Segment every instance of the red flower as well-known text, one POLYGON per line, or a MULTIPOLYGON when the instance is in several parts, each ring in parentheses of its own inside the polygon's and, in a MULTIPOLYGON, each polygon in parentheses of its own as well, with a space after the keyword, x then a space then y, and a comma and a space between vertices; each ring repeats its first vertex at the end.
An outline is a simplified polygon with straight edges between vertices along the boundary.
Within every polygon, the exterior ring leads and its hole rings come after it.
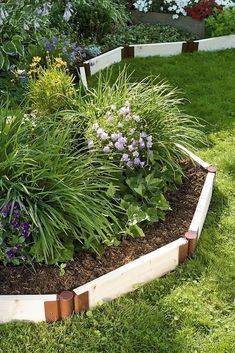
POLYGON ((202 20, 200 19, 205 18, 212 14, 214 10, 214 8, 217 8, 220 12, 222 11, 222 7, 215 2, 215 0, 208 0, 206 1, 201 1, 197 4, 191 7, 187 6, 185 7, 185 11, 193 18, 197 20, 202 20))

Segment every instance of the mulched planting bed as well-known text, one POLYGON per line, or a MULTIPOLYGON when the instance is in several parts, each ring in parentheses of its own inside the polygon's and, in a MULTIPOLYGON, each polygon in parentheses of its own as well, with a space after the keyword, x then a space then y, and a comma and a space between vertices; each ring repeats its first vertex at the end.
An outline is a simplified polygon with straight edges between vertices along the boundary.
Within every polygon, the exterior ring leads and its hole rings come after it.
POLYGON ((165 245, 177 239, 187 231, 191 222, 205 179, 206 173, 202 168, 195 166, 190 162, 185 163, 185 179, 183 185, 175 192, 170 192, 165 195, 170 203, 172 210, 166 214, 166 218, 164 222, 159 222, 145 228, 145 238, 127 238, 121 241, 120 246, 107 248, 101 256, 94 254, 80 253, 75 256, 74 261, 68 262, 65 268, 65 274, 60 277, 60 270, 58 266, 52 266, 41 264, 34 264, 34 269, 30 266, 6 266, 0 265, 0 294, 54 294, 62 292, 64 290, 71 290, 113 270, 132 261, 137 258, 165 245))

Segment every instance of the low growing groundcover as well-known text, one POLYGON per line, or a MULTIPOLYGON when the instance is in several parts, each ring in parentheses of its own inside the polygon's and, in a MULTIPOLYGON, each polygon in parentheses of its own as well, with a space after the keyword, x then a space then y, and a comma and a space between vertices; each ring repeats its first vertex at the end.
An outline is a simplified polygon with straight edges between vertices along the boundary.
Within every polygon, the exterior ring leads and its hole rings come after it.
POLYGON ((210 124, 206 124, 206 130, 212 145, 208 148, 200 151, 200 156, 218 167, 217 184, 209 214, 200 241, 198 249, 193 259, 189 261, 172 273, 147 285, 133 293, 114 301, 86 314, 53 325, 22 323, 12 323, 0 326, 0 352, 92 352, 172 352, 183 353, 199 352, 232 353, 235 349, 234 319, 234 235, 235 231, 234 216, 235 209, 234 194, 235 183, 234 178, 234 94, 235 70, 234 49, 223 52, 213 53, 197 53, 169 58, 153 58, 129 61, 131 69, 137 68, 134 79, 140 80, 150 74, 159 74, 184 91, 185 95, 191 102, 184 107, 188 113, 204 118, 210 124))

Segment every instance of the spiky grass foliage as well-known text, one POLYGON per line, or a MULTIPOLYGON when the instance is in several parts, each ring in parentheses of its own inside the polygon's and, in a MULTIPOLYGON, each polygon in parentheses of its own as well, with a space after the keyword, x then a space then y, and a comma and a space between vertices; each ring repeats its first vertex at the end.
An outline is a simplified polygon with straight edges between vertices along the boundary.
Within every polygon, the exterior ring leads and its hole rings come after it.
POLYGON ((37 231, 34 235, 32 252, 37 260, 52 261, 63 261, 72 257, 75 243, 77 242, 89 249, 98 250, 102 244, 112 244, 116 241, 119 229, 118 222, 115 214, 116 210, 106 193, 112 179, 111 172, 118 170, 110 162, 97 155, 73 151, 73 142, 70 136, 71 127, 58 124, 51 129, 45 121, 32 128, 25 124, 21 111, 15 111, 10 118, 8 108, 0 110, 0 187, 5 194, 1 192, 0 201, 0 206, 9 201, 17 201, 30 217, 37 231))
POLYGON ((80 122, 83 115, 83 122, 90 123, 88 122, 97 121, 106 114, 107 110, 110 110, 111 104, 121 108, 127 99, 129 101, 133 111, 140 116, 142 123, 146 130, 145 131, 153 136, 155 159, 171 165, 172 167, 176 165, 176 161, 184 154, 177 144, 181 144, 191 150, 195 150, 195 147, 206 142, 205 136, 202 130, 203 126, 198 119, 183 112, 182 107, 184 99, 180 98, 180 92, 176 88, 172 88, 167 82, 159 82, 157 78, 149 77, 137 83, 131 83, 131 76, 128 77, 126 67, 119 74, 115 82, 111 83, 112 70, 105 75, 101 73, 98 80, 97 87, 89 90, 84 98, 80 95, 78 104, 79 110, 79 116, 76 112, 71 114, 71 118, 80 122))

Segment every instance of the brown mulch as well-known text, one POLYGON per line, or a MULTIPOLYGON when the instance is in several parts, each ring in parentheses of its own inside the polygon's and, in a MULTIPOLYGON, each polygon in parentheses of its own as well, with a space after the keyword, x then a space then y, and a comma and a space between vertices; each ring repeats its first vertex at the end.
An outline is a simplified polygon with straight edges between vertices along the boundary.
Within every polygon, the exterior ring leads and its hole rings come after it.
POLYGON ((73 289, 113 270, 139 257, 165 245, 177 239, 187 231, 192 219, 202 187, 204 183, 206 172, 200 167, 187 163, 185 167, 185 179, 183 185, 175 192, 169 192, 166 196, 170 203, 172 210, 167 213, 165 221, 154 224, 146 228, 144 238, 125 238, 118 247, 113 247, 107 248, 101 256, 87 253, 79 253, 75 256, 74 261, 70 261, 65 268, 65 274, 61 277, 59 267, 40 264, 35 264, 34 269, 30 266, 6 266, 0 265, 0 294, 42 294, 59 293, 65 290, 73 289))

